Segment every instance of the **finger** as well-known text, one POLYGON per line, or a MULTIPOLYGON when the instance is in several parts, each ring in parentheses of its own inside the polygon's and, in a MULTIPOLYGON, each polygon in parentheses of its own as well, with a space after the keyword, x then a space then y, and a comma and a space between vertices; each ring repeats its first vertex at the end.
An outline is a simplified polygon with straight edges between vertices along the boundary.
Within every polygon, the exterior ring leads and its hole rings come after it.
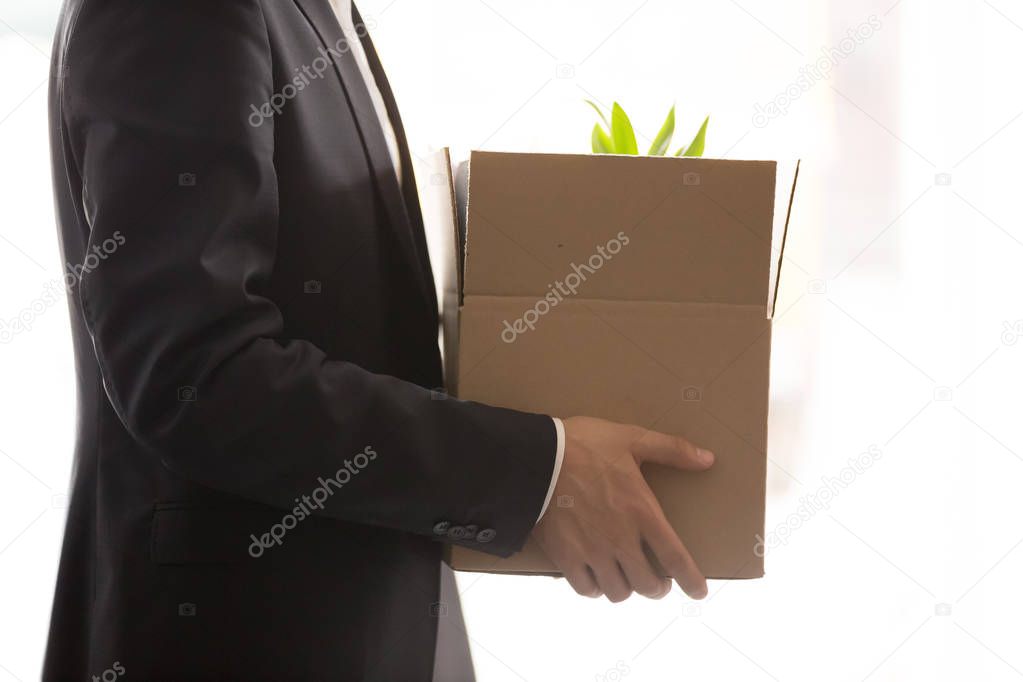
POLYGON ((581 549, 569 542, 561 542, 549 547, 541 545, 548 556, 576 592, 582 596, 593 598, 600 597, 602 593, 593 575, 583 559, 581 549))
POLYGON ((641 548, 637 546, 634 552, 624 553, 619 556, 619 563, 626 578, 634 590, 645 597, 652 599, 660 599, 669 593, 671 586, 671 581, 667 578, 656 574, 650 563, 643 554, 641 548))
POLYGON ((686 594, 695 599, 703 599, 707 594, 707 584, 705 578, 687 549, 661 513, 644 532, 645 540, 656 558, 667 574, 676 581, 686 594))
POLYGON ((579 564, 562 569, 562 573, 571 586, 579 595, 591 598, 596 598, 601 596, 601 591, 592 573, 585 564, 579 564))
POLYGON ((714 455, 708 450, 698 447, 682 437, 644 429, 638 438, 633 442, 631 452, 642 462, 652 462, 685 470, 704 470, 710 467, 714 461, 714 455))
POLYGON ((590 567, 601 590, 611 603, 619 603, 631 596, 632 590, 617 561, 613 557, 603 562, 590 567))

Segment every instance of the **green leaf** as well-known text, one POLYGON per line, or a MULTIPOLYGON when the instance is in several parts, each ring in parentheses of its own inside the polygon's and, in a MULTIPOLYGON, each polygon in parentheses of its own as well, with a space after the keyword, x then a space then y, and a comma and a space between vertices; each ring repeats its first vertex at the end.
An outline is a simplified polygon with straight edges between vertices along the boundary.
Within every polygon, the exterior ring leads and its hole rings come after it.
POLYGON ((614 152, 618 154, 634 155, 638 155, 638 149, 633 127, 627 115, 619 104, 615 102, 612 107, 611 128, 611 137, 613 141, 614 148, 614 152))
POLYGON ((670 144, 674 132, 675 124, 675 106, 673 105, 665 121, 650 147, 647 155, 656 156, 663 156, 666 152, 670 144))
POLYGON ((613 153, 613 144, 611 139, 607 132, 603 129, 599 123, 595 123, 591 137, 591 144, 593 153, 598 154, 608 154, 613 153))
POLYGON ((591 106, 601 119, 604 124, 607 128, 611 127, 610 123, 606 115, 600 106, 591 100, 585 98, 584 102, 591 106))
POLYGON ((709 120, 709 115, 704 121, 695 137, 685 150, 679 149, 675 156, 696 157, 700 157, 704 153, 706 132, 709 120))

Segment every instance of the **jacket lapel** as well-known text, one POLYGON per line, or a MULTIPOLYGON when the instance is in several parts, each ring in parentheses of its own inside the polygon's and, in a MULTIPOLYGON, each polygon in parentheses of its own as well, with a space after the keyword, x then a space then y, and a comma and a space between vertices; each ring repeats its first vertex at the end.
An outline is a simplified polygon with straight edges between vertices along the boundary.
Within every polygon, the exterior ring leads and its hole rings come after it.
MULTIPOLYGON (((426 276, 419 254, 419 240, 414 237, 406 202, 408 194, 403 195, 380 122, 359 68, 352 54, 333 9, 327 0, 294 0, 316 33, 334 67, 357 125, 383 206, 422 293, 428 301, 436 300, 431 281, 427 287, 426 276)), ((404 135, 399 125, 395 125, 395 133, 399 136, 403 160, 403 181, 411 175, 404 135)), ((387 96, 387 112, 391 115, 392 99, 387 96)), ((404 187, 415 192, 414 182, 404 187)))

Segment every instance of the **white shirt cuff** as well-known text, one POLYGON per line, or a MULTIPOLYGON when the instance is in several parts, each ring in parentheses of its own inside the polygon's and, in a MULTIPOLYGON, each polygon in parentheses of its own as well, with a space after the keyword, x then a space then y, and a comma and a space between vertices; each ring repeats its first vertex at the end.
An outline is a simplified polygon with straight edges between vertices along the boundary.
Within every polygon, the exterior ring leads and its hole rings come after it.
POLYGON ((548 507, 554 492, 564 457, 565 443, 565 432, 563 422, 558 418, 552 417, 556 431, 556 451, 554 467, 548 491, 539 515, 537 519, 537 523, 541 520, 548 507))

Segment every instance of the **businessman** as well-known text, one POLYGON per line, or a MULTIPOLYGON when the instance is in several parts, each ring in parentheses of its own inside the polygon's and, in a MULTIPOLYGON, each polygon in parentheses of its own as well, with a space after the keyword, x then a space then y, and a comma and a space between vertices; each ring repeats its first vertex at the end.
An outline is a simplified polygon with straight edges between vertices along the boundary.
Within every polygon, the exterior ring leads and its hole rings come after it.
POLYGON ((635 592, 657 598, 669 591, 665 571, 693 598, 706 594, 706 581, 662 514, 639 470, 646 461, 701 471, 712 464, 712 455, 677 437, 580 416, 561 419, 437 397, 430 389, 441 384, 437 308, 410 157, 395 102, 360 16, 347 0, 66 0, 55 42, 50 93, 53 178, 71 313, 78 384, 78 425, 71 497, 43 677, 47 680, 430 680, 433 673, 443 543, 455 543, 503 556, 516 552, 532 532, 579 594, 619 601, 635 592), (574 498, 572 507, 546 506, 556 494, 574 498))

